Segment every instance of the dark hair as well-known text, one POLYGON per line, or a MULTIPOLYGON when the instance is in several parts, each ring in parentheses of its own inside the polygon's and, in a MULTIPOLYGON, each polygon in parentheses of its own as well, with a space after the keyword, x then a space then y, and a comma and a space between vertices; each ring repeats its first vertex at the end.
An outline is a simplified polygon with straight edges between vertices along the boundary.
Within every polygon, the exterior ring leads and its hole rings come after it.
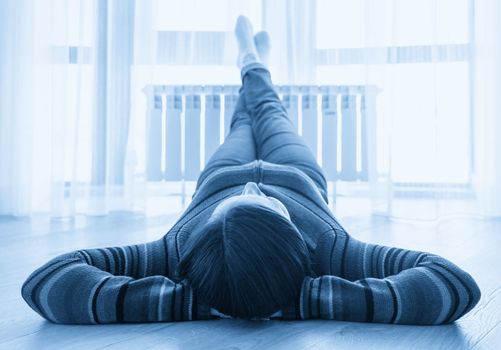
POLYGON ((272 209, 258 205, 241 204, 230 208, 224 217, 212 220, 193 233, 187 242, 177 269, 178 277, 188 279, 200 302, 216 309, 222 313, 241 318, 265 317, 292 304, 298 298, 304 277, 311 274, 310 259, 306 244, 299 231, 293 223, 272 209))

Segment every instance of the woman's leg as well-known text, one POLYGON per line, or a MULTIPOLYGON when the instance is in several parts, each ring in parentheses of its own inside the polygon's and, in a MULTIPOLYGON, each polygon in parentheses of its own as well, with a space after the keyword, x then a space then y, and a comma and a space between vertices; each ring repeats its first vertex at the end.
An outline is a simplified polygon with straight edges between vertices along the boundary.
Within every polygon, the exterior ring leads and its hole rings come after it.
POLYGON ((242 85, 241 93, 245 96, 246 105, 252 118, 252 125, 257 151, 257 157, 266 161, 296 167, 308 175, 316 184, 326 200, 327 184, 322 170, 318 164, 311 150, 306 144, 303 138, 297 134, 273 86, 270 74, 266 66, 270 46, 269 35, 265 32, 259 32, 254 37, 251 23, 246 17, 240 16, 237 20, 235 32, 239 48, 238 65, 241 69, 242 85))
POLYGON ((197 183, 197 189, 210 173, 223 167, 246 164, 257 159, 257 155, 255 142, 252 129, 252 122, 247 110, 244 96, 240 94, 237 102, 230 126, 230 131, 223 143, 217 149, 211 157, 199 177, 197 183))
POLYGON ((311 150, 305 142, 302 136, 298 135, 272 84, 270 73, 266 67, 259 63, 253 63, 244 67, 241 72, 243 88, 242 89, 249 112, 252 116, 252 124, 258 157, 266 161, 295 167, 303 171, 314 181, 321 192, 327 199, 327 184, 323 172, 311 150))

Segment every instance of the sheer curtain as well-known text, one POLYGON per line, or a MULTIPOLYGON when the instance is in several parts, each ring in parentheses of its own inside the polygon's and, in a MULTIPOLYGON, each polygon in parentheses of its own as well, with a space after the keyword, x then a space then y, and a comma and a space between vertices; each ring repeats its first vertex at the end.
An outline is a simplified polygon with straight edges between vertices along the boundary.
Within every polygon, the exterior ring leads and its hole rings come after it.
POLYGON ((0 2, 0 145, 0 213, 14 215, 28 213, 31 209, 29 202, 31 198, 31 177, 33 156, 31 152, 33 129, 32 125, 34 109, 32 103, 34 95, 31 86, 34 74, 33 61, 33 13, 29 7, 29 1, 0 2), (23 93, 18 98, 17 93, 23 93))
MULTIPOLYGON (((330 6, 337 17, 330 21, 324 16, 324 23, 331 26, 332 32, 344 34, 333 38, 324 38, 326 56, 325 75, 337 74, 340 80, 359 81, 380 86, 380 93, 377 100, 378 149, 377 154, 378 176, 372 187, 373 212, 396 218, 432 221, 452 215, 476 214, 475 194, 472 189, 473 155, 474 140, 471 135, 473 114, 471 107, 471 47, 472 3, 468 1, 431 0, 419 1, 408 0, 404 1, 387 0, 375 1, 358 0, 349 2, 317 2, 321 6, 330 6), (330 60, 340 65, 332 67, 330 60)), ((317 13, 325 14, 325 10, 317 13)))
POLYGON ((0 165, 2 170, 0 180, 0 214, 22 216, 37 212, 49 213, 53 218, 71 218, 77 213, 96 215, 106 214, 113 210, 126 210, 133 209, 127 171, 134 159, 128 151, 130 67, 132 60, 134 1, 94 1, 72 0, 0 1, 0 12, 2 27, 0 41, 1 50, 0 115, 1 134, 0 165))
MULTIPOLYGON (((500 131, 498 107, 500 103, 493 98, 499 90, 499 5, 496 1, 448 0, 381 0, 329 1, 317 0, 317 84, 332 80, 339 83, 374 84, 381 88, 377 100, 377 153, 378 175, 371 185, 371 212, 399 219, 434 221, 454 216, 499 216, 501 191, 498 183, 500 158, 497 152, 499 146, 496 135, 500 131)), ((345 197, 351 199, 357 196, 348 188, 345 197)))
POLYGON ((180 210, 185 203, 178 194, 179 184, 153 183, 146 179, 147 126, 145 89, 152 85, 239 85, 239 74, 235 66, 236 43, 232 32, 237 15, 244 14, 251 18, 256 30, 268 29, 272 39, 271 70, 276 84, 377 86, 376 149, 377 174, 368 182, 336 182, 336 212, 342 215, 377 214, 397 218, 432 221, 454 215, 501 215, 501 188, 496 180, 501 176, 501 157, 496 153, 500 147, 496 131, 501 131, 499 113, 500 37, 499 4, 494 0, 279 0, 275 1, 251 0, 176 1, 172 0, 70 0, 7 0, 0 3, 0 215, 22 216, 42 212, 56 218, 72 218, 77 214, 104 215, 117 211, 134 211, 153 215, 180 210))
POLYGON ((475 139, 475 159, 474 163, 473 184, 478 200, 480 213, 487 216, 501 217, 501 139, 498 135, 501 131, 501 103, 499 98, 501 91, 501 2, 494 0, 486 0, 482 1, 475 1, 474 14, 475 22, 472 29, 474 33, 474 41, 472 62, 473 84, 473 100, 474 122, 472 126, 475 139))

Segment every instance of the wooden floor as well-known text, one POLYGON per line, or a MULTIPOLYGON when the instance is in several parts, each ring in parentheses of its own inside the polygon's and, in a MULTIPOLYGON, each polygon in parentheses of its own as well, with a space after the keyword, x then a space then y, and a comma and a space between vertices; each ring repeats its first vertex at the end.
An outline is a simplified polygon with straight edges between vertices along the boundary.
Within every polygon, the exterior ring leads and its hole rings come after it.
POLYGON ((68 348, 97 349, 122 349, 126 348, 153 349, 341 349, 501 349, 501 220, 485 220, 462 218, 445 220, 437 224, 422 224, 390 221, 380 217, 348 217, 340 220, 354 237, 371 242, 433 252, 448 258, 472 274, 479 284, 483 294, 480 304, 461 320, 447 326, 401 326, 314 320, 304 321, 258 321, 220 320, 147 324, 83 326, 54 325, 43 320, 25 304, 20 295, 20 286, 29 273, 55 255, 75 249, 137 243, 156 239, 163 235, 174 222, 175 216, 148 218, 126 214, 94 219, 77 218, 74 222, 49 221, 43 217, 20 220, 0 218, 0 264, 2 275, 0 282, 0 349, 64 349, 68 348))

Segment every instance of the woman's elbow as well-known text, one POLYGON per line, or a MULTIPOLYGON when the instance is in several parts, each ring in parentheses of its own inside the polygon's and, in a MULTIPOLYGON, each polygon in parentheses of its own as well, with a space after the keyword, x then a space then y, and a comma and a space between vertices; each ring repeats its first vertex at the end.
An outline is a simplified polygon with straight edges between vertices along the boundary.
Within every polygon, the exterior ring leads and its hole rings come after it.
POLYGON ((460 293, 458 305, 464 305, 462 309, 458 310, 457 315, 451 319, 449 323, 453 322, 458 319, 462 317, 473 309, 478 303, 481 297, 481 291, 478 285, 471 275, 464 271, 458 278, 462 281, 463 286, 466 293, 460 293))
POLYGON ((71 252, 56 257, 46 263, 30 274, 21 286, 21 295, 30 308, 49 321, 59 323, 56 317, 51 317, 52 309, 48 307, 48 305, 57 304, 61 298, 53 293, 42 293, 43 290, 54 284, 53 277, 56 276, 64 270, 80 260, 76 252, 71 252))
POLYGON ((435 262, 440 266, 440 270, 448 282, 448 290, 450 291, 451 297, 450 309, 446 318, 439 323, 443 324, 451 323, 462 317, 473 309, 478 303, 481 297, 481 291, 477 283, 471 275, 454 264, 441 258, 441 261, 435 262))

